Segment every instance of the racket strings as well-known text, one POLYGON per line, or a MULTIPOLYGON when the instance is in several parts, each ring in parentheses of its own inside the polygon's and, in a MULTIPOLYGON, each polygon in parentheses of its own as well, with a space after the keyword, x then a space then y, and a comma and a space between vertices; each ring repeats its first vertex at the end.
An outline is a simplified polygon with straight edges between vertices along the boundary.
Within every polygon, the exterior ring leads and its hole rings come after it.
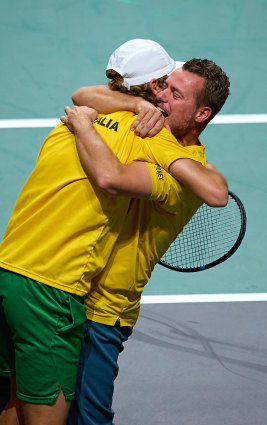
POLYGON ((238 238, 242 224, 239 206, 233 198, 229 196, 229 201, 226 207, 222 208, 212 209, 205 204, 203 204, 170 247, 161 259, 162 262, 174 267, 184 269, 200 267, 215 261, 226 254, 232 247, 238 238))

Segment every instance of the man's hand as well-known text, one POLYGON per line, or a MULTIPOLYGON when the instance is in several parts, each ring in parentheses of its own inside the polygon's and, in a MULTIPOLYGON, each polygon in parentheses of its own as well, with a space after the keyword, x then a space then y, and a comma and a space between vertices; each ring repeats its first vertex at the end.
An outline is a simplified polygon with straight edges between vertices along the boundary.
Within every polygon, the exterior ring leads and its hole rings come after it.
POLYGON ((107 114, 119 111, 130 111, 136 113, 138 116, 133 124, 132 129, 138 135, 142 137, 151 137, 156 135, 162 128, 164 124, 164 117, 158 109, 149 102, 140 97, 133 96, 117 91, 113 91, 107 86, 100 85, 102 86, 82 87, 75 92, 72 96, 73 103, 76 105, 86 105, 95 108, 102 114, 107 114))
POLYGON ((165 119, 161 112, 153 105, 147 101, 143 100, 138 103, 138 106, 136 112, 138 116, 134 122, 131 129, 138 135, 143 138, 146 137, 152 137, 156 135, 162 128, 164 124, 165 119))
POLYGON ((75 132, 76 129, 82 125, 88 125, 92 123, 97 117, 98 113, 95 109, 87 107, 88 106, 75 106, 71 108, 67 106, 63 109, 65 110, 66 116, 61 116, 60 119, 64 124, 66 124, 70 131, 75 132))

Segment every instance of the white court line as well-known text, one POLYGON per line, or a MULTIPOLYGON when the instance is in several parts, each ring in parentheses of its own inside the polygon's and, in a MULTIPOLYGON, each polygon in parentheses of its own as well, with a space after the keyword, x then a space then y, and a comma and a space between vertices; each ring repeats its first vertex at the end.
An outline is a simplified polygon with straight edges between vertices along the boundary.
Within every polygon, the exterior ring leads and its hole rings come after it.
POLYGON ((48 127, 53 128, 59 124, 60 120, 58 119, 49 118, 45 119, 8 119, 0 120, 0 128, 41 128, 48 127))
POLYGON ((243 293, 239 294, 238 293, 234 294, 207 294, 173 295, 162 295, 142 296, 141 300, 141 304, 158 304, 179 303, 183 303, 220 302, 236 302, 267 301, 267 293, 243 293))
POLYGON ((211 124, 260 124, 267 123, 267 114, 244 114, 236 115, 232 114, 234 115, 218 115, 215 117, 213 119, 210 123, 211 124))
POLYGON ((267 114, 234 114, 232 115, 219 115, 215 117, 214 118, 210 123, 211 124, 240 124, 267 123, 267 114))
MULTIPOLYGON (((4 119, 0 120, 0 128, 40 128, 49 127, 53 128, 60 122, 58 118, 47 118, 45 119, 4 119)), ((219 115, 214 118, 209 124, 244 124, 263 123, 267 123, 267 114, 234 114, 232 115, 219 115)))
MULTIPOLYGON (((205 294, 183 295, 168 295, 142 296, 141 303, 144 304, 173 303, 188 303, 211 302, 235 302, 258 301, 267 301, 267 294, 263 293, 252 293, 250 294, 205 294)), ((0 120, 0 128, 34 128, 55 127, 60 122, 59 119, 49 118, 45 119, 16 119, 0 120)), ((244 114, 242 115, 220 115, 214 118, 209 124, 233 124, 256 123, 267 123, 267 114, 244 114)))

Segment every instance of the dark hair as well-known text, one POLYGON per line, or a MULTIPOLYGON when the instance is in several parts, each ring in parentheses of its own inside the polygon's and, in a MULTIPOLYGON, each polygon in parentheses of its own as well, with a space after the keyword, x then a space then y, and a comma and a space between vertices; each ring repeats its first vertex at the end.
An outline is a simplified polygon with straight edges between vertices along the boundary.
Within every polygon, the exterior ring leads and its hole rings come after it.
POLYGON ((212 61, 207 59, 200 59, 194 58, 184 63, 182 69, 194 73, 204 78, 205 80, 203 88, 199 93, 197 99, 197 107, 208 106, 212 108, 212 113, 208 120, 204 123, 207 124, 221 109, 230 93, 229 89, 230 85, 229 79, 225 72, 216 64, 212 61))
MULTIPOLYGON (((111 80, 108 84, 111 90, 115 90, 134 96, 139 96, 150 102, 155 105, 158 103, 155 96, 150 89, 149 83, 131 86, 129 90, 123 85, 123 77, 117 72, 112 69, 106 70, 106 76, 111 80)), ((167 78, 167 75, 157 79, 160 87, 162 86, 164 82, 167 78)))

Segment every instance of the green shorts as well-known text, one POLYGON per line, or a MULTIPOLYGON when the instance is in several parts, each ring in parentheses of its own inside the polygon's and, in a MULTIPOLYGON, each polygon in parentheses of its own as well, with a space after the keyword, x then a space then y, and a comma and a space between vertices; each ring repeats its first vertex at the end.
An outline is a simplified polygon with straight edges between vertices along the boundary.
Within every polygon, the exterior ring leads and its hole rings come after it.
POLYGON ((0 374, 8 376, 16 375, 17 397, 27 402, 51 404, 55 402, 61 389, 67 400, 72 400, 74 396, 77 370, 84 331, 84 324, 86 320, 83 298, 54 288, 0 268, 0 374))

